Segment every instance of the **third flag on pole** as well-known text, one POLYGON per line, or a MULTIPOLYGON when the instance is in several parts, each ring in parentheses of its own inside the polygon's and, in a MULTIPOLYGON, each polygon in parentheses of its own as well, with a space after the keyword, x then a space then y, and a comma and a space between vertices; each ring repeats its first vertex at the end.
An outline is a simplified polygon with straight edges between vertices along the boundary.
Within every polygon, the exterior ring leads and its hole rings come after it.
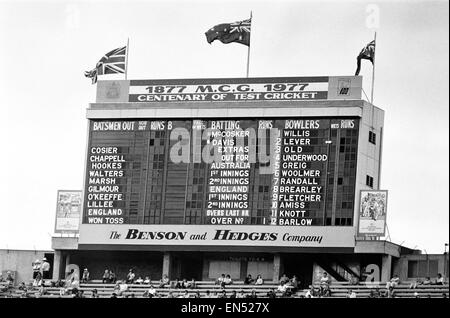
POLYGON ((361 59, 366 59, 371 61, 373 65, 374 61, 375 53, 375 40, 373 40, 363 48, 357 57, 357 69, 355 73, 355 76, 359 75, 360 70, 361 66, 361 59))

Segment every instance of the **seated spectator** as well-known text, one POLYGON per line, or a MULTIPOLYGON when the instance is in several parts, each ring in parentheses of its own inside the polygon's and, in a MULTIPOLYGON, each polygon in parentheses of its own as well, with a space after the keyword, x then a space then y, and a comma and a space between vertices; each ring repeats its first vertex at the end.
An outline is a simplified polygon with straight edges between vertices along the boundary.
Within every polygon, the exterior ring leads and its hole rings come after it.
POLYGON ((99 298, 98 292, 97 289, 93 289, 92 291, 92 295, 91 298, 99 298))
POLYGON ((415 281, 410 284, 409 288, 412 289, 416 289, 418 285, 422 284, 421 283, 419 279, 416 279, 415 281))
POLYGON ((39 271, 36 275, 36 276, 33 282, 33 287, 38 287, 42 285, 42 275, 39 271))
POLYGON ((230 275, 226 275, 225 279, 223 281, 223 285, 231 285, 233 281, 232 280, 230 275))
POLYGON ((216 284, 222 286, 223 286, 223 283, 225 279, 225 274, 223 274, 216 280, 216 284))
POLYGON ((113 292, 110 298, 117 298, 117 294, 114 292, 113 292))
POLYGON ((305 298, 315 298, 316 296, 316 292, 314 287, 312 286, 314 285, 309 285, 309 289, 306 293, 305 296, 305 298))
POLYGON ((255 285, 263 285, 263 280, 261 275, 257 275, 256 282, 255 280, 255 285))
POLYGON ((418 292, 414 292, 414 298, 420 298, 418 292))
POLYGON ((188 280, 184 278, 180 284, 182 289, 187 289, 189 285, 188 281, 186 281, 188 280))
POLYGON ((379 293, 379 298, 386 298, 388 295, 388 291, 384 290, 380 290, 379 293))
POLYGON ((74 269, 71 269, 71 271, 68 275, 66 279, 66 288, 70 290, 77 289, 79 288, 79 282, 80 284, 79 276, 75 273, 74 269))
POLYGON ((74 298, 85 298, 84 295, 84 291, 82 290, 76 290, 78 291, 74 294, 74 298))
POLYGON ((227 298, 226 291, 225 290, 221 290, 223 291, 217 295, 219 296, 216 298, 227 298))
POLYGON ((24 282, 21 282, 21 283, 18 288, 19 290, 26 291, 27 289, 27 288, 24 282))
POLYGON ((9 271, 7 271, 7 276, 5 280, 10 286, 12 286, 14 282, 14 277, 13 277, 11 272, 9 271))
POLYGON ((287 290, 287 284, 280 282, 279 286, 278 286, 277 290, 283 294, 285 294, 287 290))
POLYGON ((320 284, 321 286, 326 285, 330 285, 331 283, 331 279, 327 272, 323 272, 322 276, 320 280, 320 284))
POLYGON ((87 283, 89 280, 90 274, 87 268, 85 268, 83 272, 81 282, 83 283, 87 283))
POLYGON ((174 298, 173 292, 171 291, 169 291, 168 295, 167 293, 167 298, 174 298))
POLYGON ((116 274, 111 270, 110 272, 109 270, 109 282, 115 284, 117 280, 116 274))
POLYGON ((420 284, 425 285, 431 285, 432 283, 431 279, 429 278, 431 277, 426 277, 426 279, 420 284))
POLYGON ((197 288, 196 287, 195 279, 193 277, 192 280, 188 283, 187 288, 193 289, 197 288))
POLYGON ((254 281, 254 279, 253 279, 251 274, 247 274, 249 275, 245 278, 244 283, 244 284, 248 285, 253 283, 254 281))
POLYGON ((246 298, 258 298, 255 290, 253 289, 251 293, 249 295, 248 294, 246 298))
POLYGON ((289 278, 285 275, 287 274, 283 274, 281 278, 280 279, 279 283, 283 285, 289 282, 289 278))
POLYGON ((274 289, 273 288, 268 292, 267 293, 267 297, 270 298, 276 298, 276 294, 274 289))
POLYGON ((326 284, 322 286, 321 291, 321 295, 319 296, 324 297, 330 297, 331 295, 331 291, 329 285, 326 285, 326 284))
POLYGON ((356 293, 352 290, 350 289, 347 294, 347 298, 356 298, 356 293))
POLYGON ((392 291, 400 282, 398 275, 394 274, 394 275, 388 283, 387 281, 386 288, 388 291, 392 291))
POLYGON ((117 281, 117 282, 114 288, 114 292, 118 295, 116 296, 122 296, 127 290, 128 292, 128 284, 124 281, 117 281))
POLYGON ((439 273, 438 273, 436 281, 436 285, 444 285, 445 281, 444 277, 439 273))
POLYGON ((135 283, 138 284, 143 284, 144 281, 140 275, 136 280, 135 283))
POLYGON ((447 298, 447 294, 445 293, 443 293, 443 298, 447 298))
POLYGON ((356 276, 352 275, 349 281, 350 284, 353 285, 358 285, 359 283, 359 278, 356 276))
POLYGON ((379 290, 377 289, 371 289, 369 296, 369 298, 379 298, 379 290))
POLYGON ((39 296, 42 296, 48 294, 47 290, 44 284, 45 283, 42 283, 38 290, 39 296))
POLYGON ((126 283, 133 284, 135 279, 135 274, 132 269, 130 269, 127 275, 126 279, 126 283))
POLYGON ((241 289, 236 298, 246 298, 246 296, 244 292, 245 291, 241 289))
POLYGON ((198 290, 194 295, 193 298, 201 298, 200 293, 198 290))
POLYGON ((208 290, 206 290, 205 294, 205 298, 210 298, 211 296, 210 291, 208 290))
POLYGON ((159 288, 162 288, 169 284, 170 281, 167 275, 165 274, 164 274, 160 281, 159 288))
POLYGON ((182 283, 179 279, 180 278, 176 278, 174 282, 172 282, 171 286, 172 288, 181 289, 183 288, 182 283))
POLYGON ((229 298, 237 298, 237 294, 235 290, 233 290, 229 298))
POLYGON ((108 269, 105 269, 104 273, 102 277, 102 282, 103 284, 110 283, 110 273, 108 269))
POLYGON ((156 296, 157 294, 157 292, 153 285, 151 284, 148 291, 148 297, 152 298, 156 296))
POLYGON ((151 284, 151 280, 150 277, 146 276, 143 282, 143 284, 147 285, 150 284, 151 284))
POLYGON ((293 276, 293 277, 288 284, 290 285, 287 285, 291 288, 291 292, 294 293, 296 293, 299 287, 300 283, 296 275, 293 276))

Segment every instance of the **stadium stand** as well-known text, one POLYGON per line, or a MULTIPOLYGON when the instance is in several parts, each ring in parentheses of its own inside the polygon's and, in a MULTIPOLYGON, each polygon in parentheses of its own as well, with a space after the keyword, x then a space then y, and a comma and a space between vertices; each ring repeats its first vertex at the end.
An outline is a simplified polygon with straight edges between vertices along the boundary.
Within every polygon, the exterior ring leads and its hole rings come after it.
MULTIPOLYGON (((213 281, 196 281, 196 289, 188 289, 190 297, 194 297, 194 294, 199 293, 201 297, 206 297, 208 290, 212 296, 225 290, 228 298, 234 290, 238 293, 242 290, 248 296, 254 289, 258 298, 266 298, 269 291, 274 290, 277 297, 283 297, 282 293, 277 290, 278 284, 268 282, 261 285, 248 285, 241 281, 237 281, 223 289, 213 281)), ((403 282, 394 289, 394 298, 440 298, 447 297, 449 292, 449 285, 423 285, 413 289, 410 288, 410 282, 403 282)), ((350 289, 354 291, 358 298, 369 298, 372 291, 382 292, 386 291, 385 282, 353 285, 345 282, 335 282, 330 286, 331 294, 328 298, 346 298, 350 289)), ((0 292, 0 298, 18 298, 22 297, 41 298, 74 298, 73 294, 60 295, 61 287, 51 287, 51 281, 46 281, 45 294, 41 295, 39 287, 30 287, 26 290, 21 290, 15 287, 11 287, 0 292)), ((84 292, 82 297, 91 298, 94 288, 98 291, 99 298, 110 298, 114 291, 115 284, 105 284, 98 280, 94 280, 87 283, 81 283, 79 290, 84 292)), ((150 284, 146 285, 140 284, 128 284, 128 291, 124 292, 120 297, 130 297, 133 293, 136 298, 142 298, 150 287, 150 284)), ((166 288, 155 288, 159 298, 166 298, 171 291, 176 299, 184 293, 185 289, 166 288)), ((296 298, 304 298, 309 289, 301 289, 289 297, 296 298)), ((159 281, 152 281, 153 286, 157 286, 159 281)), ((313 287, 319 288, 318 281, 313 287)))

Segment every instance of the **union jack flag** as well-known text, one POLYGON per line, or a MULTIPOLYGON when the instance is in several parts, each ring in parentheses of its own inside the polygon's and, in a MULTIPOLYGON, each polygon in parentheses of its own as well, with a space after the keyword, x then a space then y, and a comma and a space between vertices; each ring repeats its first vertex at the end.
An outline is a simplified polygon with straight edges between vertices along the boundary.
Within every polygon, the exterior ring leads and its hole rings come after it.
POLYGON ((100 75, 108 74, 125 73, 126 69, 126 54, 127 46, 115 49, 109 52, 102 57, 96 65, 96 67, 90 71, 85 71, 85 76, 92 79, 92 84, 95 84, 97 81, 97 76, 100 75))
POLYGON ((219 24, 213 27, 206 32, 205 33, 208 42, 210 45, 213 41, 218 40, 225 44, 235 42, 250 46, 251 20, 251 18, 246 20, 230 23, 219 24))
POLYGON ((375 40, 373 40, 363 48, 357 57, 357 69, 355 73, 355 75, 359 75, 361 64, 361 59, 366 59, 371 61, 373 65, 374 61, 375 53, 375 40))

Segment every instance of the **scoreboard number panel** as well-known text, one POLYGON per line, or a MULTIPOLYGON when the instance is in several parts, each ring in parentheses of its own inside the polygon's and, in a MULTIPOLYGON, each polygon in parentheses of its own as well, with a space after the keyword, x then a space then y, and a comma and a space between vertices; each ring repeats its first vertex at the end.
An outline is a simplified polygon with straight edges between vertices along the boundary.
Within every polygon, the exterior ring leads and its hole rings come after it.
POLYGON ((83 214, 83 224, 177 224, 299 226, 352 225, 353 219, 359 118, 335 118, 237 119, 152 120, 90 120, 83 214))

